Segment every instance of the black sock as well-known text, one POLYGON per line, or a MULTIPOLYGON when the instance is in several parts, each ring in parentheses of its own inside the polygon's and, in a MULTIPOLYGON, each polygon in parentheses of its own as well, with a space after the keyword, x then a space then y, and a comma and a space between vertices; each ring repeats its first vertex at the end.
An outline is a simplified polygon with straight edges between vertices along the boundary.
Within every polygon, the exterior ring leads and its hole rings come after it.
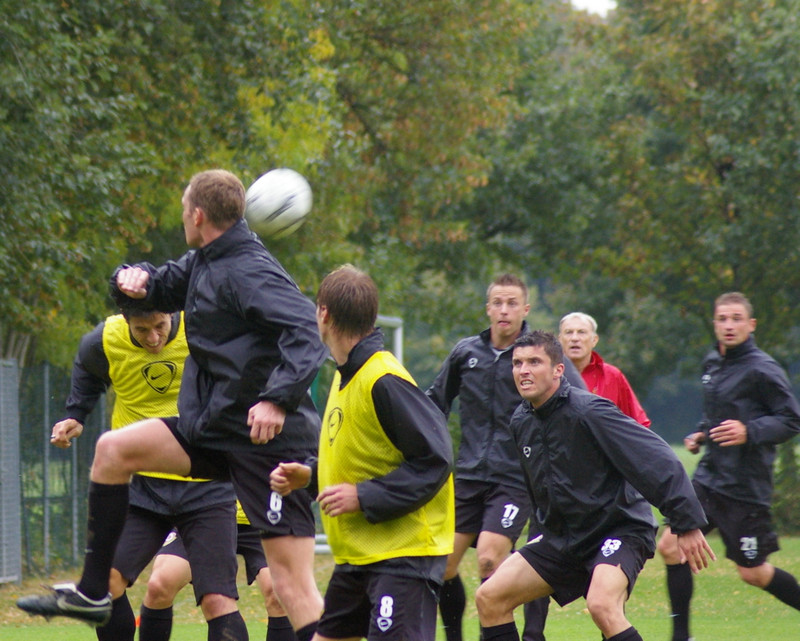
POLYGON ((208 641, 249 641, 249 637, 247 628, 239 610, 226 614, 207 621, 208 627, 208 641))
POLYGON ((522 637, 523 641, 545 641, 544 630, 549 607, 550 597, 546 596, 529 602, 524 605, 524 627, 522 637))
POLYGON ((638 632, 634 627, 630 627, 624 631, 607 639, 607 641, 643 641, 642 638, 638 632))
POLYGON ((171 634, 173 619, 173 610, 172 606, 161 609, 152 609, 142 604, 140 611, 139 636, 139 641, 169 641, 171 634))
POLYGON ((295 631, 298 641, 311 641, 317 628, 318 621, 315 621, 295 631))
POLYGON ((128 492, 129 488, 127 484, 116 484, 110 485, 90 482, 88 493, 88 511, 87 540, 83 571, 78 587, 81 593, 91 599, 100 599, 108 594, 108 584, 115 551, 126 517, 128 506, 128 492))
POLYGON ((297 638, 290 622, 288 616, 276 617, 269 616, 268 621, 266 637, 266 641, 296 641, 297 638))
POLYGON ((693 593, 693 578, 691 570, 688 564, 676 564, 666 565, 667 589, 672 611, 673 641, 686 641, 689 637, 689 626, 690 604, 693 593))
POLYGON ((123 593, 120 597, 112 601, 112 606, 111 617, 108 623, 104 626, 95 628, 98 641, 134 641, 136 625, 134 613, 127 597, 127 593, 123 593))
POLYGON ((466 606, 466 596, 464 586, 459 574, 451 579, 444 582, 440 593, 439 608, 447 641, 462 641, 462 621, 466 606))
POLYGON ((800 586, 794 576, 787 572, 775 567, 773 579, 764 589, 769 593, 788 605, 796 609, 800 610, 800 586))
POLYGON ((481 638, 485 641, 519 641, 519 635, 516 626, 514 622, 507 623, 489 627, 481 627, 481 638))

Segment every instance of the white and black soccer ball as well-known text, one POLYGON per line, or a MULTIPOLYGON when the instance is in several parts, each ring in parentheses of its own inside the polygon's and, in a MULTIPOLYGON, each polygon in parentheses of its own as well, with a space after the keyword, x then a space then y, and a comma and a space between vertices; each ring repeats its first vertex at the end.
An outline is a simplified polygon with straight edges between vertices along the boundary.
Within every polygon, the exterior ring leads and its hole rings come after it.
POLYGON ((312 207, 312 191, 308 182, 300 173, 288 168, 276 168, 260 176, 246 191, 246 200, 245 217, 250 228, 263 238, 278 239, 292 234, 303 224, 312 207))

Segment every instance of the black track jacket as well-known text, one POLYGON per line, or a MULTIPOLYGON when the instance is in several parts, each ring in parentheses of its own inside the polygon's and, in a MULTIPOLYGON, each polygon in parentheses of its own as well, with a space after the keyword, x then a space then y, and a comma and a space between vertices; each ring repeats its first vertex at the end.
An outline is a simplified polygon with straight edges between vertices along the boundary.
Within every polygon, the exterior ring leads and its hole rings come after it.
MULTIPOLYGON (((511 417, 522 400, 514 382, 511 362, 514 350, 510 348, 497 355, 491 345, 490 328, 477 335, 462 339, 454 346, 433 383, 426 393, 447 416, 454 401, 458 396, 461 433, 456 466, 456 479, 506 484, 519 489, 525 489, 524 479, 518 461, 515 447, 508 428, 511 417)), ((565 376, 574 385, 585 388, 582 378, 572 363, 565 358, 565 376)), ((523 322, 522 333, 529 331, 527 323, 523 322)))
POLYGON ((776 454, 776 445, 788 440, 800 432, 800 408, 784 371, 773 358, 758 348, 752 336, 742 344, 727 350, 723 357, 715 347, 703 360, 704 420, 699 428, 706 432, 726 420, 738 420, 745 424, 747 431, 747 441, 742 445, 721 447, 706 437, 705 452, 694 474, 694 481, 711 490, 737 500, 769 507, 773 488, 773 464, 776 454))
POLYGON ((537 410, 525 400, 516 411, 510 426, 536 512, 536 517, 549 540, 562 550, 582 557, 596 550, 601 538, 611 533, 639 536, 654 552, 656 524, 649 501, 668 517, 674 532, 679 533, 706 526, 705 516, 682 464, 668 444, 656 434, 622 413, 611 401, 586 391, 574 388, 563 379, 557 392, 537 410))
MULTIPOLYGON (((147 262, 137 265, 150 273, 145 304, 166 312, 184 309, 186 333, 190 354, 186 361, 179 399, 179 430, 191 445, 224 450, 249 449, 266 447, 251 443, 247 418, 249 408, 260 400, 273 402, 288 411, 283 431, 265 446, 286 455, 304 456, 317 449, 320 419, 307 390, 327 354, 318 333, 314 306, 242 219, 211 243, 157 268, 147 262)), ((116 286, 116 277, 111 278, 111 289, 115 298, 124 297, 116 286)))

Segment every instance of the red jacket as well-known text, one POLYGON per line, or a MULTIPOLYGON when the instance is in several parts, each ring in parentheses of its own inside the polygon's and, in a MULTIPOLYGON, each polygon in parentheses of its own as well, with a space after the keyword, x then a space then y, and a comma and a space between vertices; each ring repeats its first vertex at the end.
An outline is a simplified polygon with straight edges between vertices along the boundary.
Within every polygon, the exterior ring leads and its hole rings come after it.
POLYGON ((590 362, 581 373, 589 391, 610 400, 616 404, 623 413, 632 418, 644 426, 649 428, 651 423, 625 376, 617 367, 604 362, 600 355, 593 351, 590 362))

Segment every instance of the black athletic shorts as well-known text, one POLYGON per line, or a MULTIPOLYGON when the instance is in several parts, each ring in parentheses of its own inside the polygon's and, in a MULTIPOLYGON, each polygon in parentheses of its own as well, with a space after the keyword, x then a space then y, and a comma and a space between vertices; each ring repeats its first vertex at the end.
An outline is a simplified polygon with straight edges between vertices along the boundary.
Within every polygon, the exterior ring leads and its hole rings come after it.
POLYGON ((768 555, 779 550, 778 536, 773 527, 770 509, 764 506, 734 500, 713 491, 697 483, 692 484, 704 510, 709 524, 703 531, 707 533, 714 529, 718 529, 726 549, 726 557, 741 567, 757 567, 766 562, 768 555))
POLYGON ((217 504, 226 504, 236 500, 232 484, 228 481, 188 481, 162 478, 138 474, 133 474, 129 488, 129 505, 137 507, 166 516, 191 512, 217 504))
POLYGON ((317 627, 317 633, 321 636, 334 639, 345 638, 365 638, 369 641, 434 641, 436 634, 437 610, 439 586, 432 581, 372 571, 343 571, 337 566, 334 570, 324 597, 324 610, 317 627))
POLYGON ((504 535, 514 542, 518 539, 528 521, 531 512, 530 501, 526 490, 503 485, 469 480, 455 480, 455 531, 459 533, 476 534, 485 531, 504 535))
POLYGON ((235 555, 236 537, 235 502, 207 507, 190 513, 169 517, 131 506, 115 554, 113 565, 131 585, 159 550, 173 526, 179 531, 187 551, 185 558, 189 560, 192 572, 194 593, 198 605, 205 594, 221 594, 238 600, 236 581, 238 562, 235 555))
POLYGON ((548 542, 546 535, 540 535, 521 548, 518 552, 544 580, 553 590, 553 597, 559 605, 563 606, 582 596, 586 596, 594 567, 602 564, 619 566, 628 579, 628 595, 630 595, 636 580, 644 565, 645 561, 653 556, 651 549, 640 537, 622 535, 605 537, 600 541, 596 553, 586 558, 582 559, 557 549, 548 542))
MULTIPOLYGON (((243 556, 248 586, 252 584, 258 574, 267 564, 259 532, 247 524, 238 524, 236 555, 243 556)), ((174 529, 165 540, 157 555, 170 555, 189 560, 181 537, 174 529)))
POLYGON ((236 494, 249 521, 263 539, 282 536, 314 537, 317 530, 311 506, 314 499, 306 489, 296 490, 285 497, 271 491, 269 475, 279 463, 292 461, 305 462, 298 457, 292 458, 273 453, 269 448, 228 451, 191 446, 177 429, 178 417, 162 418, 191 460, 191 477, 228 479, 232 481, 236 494))

